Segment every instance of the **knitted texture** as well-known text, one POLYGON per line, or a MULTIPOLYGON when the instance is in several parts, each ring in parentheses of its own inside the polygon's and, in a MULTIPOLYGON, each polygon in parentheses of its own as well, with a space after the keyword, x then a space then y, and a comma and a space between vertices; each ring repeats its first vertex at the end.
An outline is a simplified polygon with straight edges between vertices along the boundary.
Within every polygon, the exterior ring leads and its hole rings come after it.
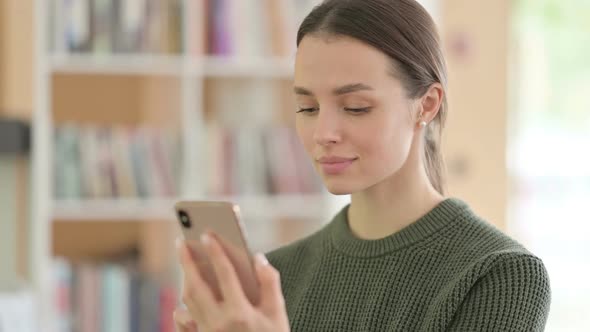
POLYGON ((269 262, 280 272, 282 287, 292 331, 544 331, 550 303, 550 289, 548 275, 542 261, 509 237, 473 213, 466 203, 456 198, 447 198, 424 216, 405 228, 387 237, 376 240, 363 240, 354 236, 349 229, 347 219, 348 204, 329 223, 310 236, 268 253, 269 262))

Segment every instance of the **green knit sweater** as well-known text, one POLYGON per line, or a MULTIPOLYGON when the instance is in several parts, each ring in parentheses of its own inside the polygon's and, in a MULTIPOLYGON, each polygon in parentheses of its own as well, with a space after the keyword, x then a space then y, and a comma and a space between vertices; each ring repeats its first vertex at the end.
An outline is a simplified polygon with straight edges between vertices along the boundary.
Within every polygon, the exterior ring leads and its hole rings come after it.
POLYGON ((347 205, 325 227, 308 237, 271 252, 267 255, 271 264, 280 271, 283 291, 292 331, 543 331, 549 310, 550 290, 548 275, 542 261, 516 242, 473 213, 466 203, 456 198, 448 198, 418 220, 398 232, 379 240, 362 240, 352 235, 347 222, 347 205))

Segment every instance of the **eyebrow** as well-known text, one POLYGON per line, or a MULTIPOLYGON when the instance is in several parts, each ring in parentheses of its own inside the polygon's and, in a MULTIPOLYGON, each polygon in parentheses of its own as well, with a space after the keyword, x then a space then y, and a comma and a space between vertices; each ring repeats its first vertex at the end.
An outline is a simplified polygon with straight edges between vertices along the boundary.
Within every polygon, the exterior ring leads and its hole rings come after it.
MULTIPOLYGON (((332 92, 332 94, 337 95, 341 95, 358 91, 369 90, 374 90, 373 88, 365 84, 361 83, 356 83, 354 84, 349 84, 336 88, 332 92)), ((312 96, 314 95, 310 90, 300 87, 294 86, 294 92, 299 95, 312 96)))

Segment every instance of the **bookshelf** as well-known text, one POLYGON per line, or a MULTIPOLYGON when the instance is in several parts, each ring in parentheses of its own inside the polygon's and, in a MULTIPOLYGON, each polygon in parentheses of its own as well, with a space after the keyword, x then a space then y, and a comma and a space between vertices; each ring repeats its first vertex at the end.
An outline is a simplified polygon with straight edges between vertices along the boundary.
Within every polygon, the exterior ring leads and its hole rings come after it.
MULTIPOLYGON (((112 256, 117 249, 137 248, 140 252, 142 265, 155 274, 163 271, 175 277, 173 238, 178 235, 172 205, 179 199, 231 200, 240 204, 248 232, 257 250, 267 250, 310 232, 328 220, 347 199, 333 197, 323 190, 300 190, 286 187, 271 179, 267 185, 275 189, 249 192, 243 184, 222 183, 223 190, 213 191, 211 170, 229 163, 227 158, 212 164, 210 127, 214 124, 235 135, 235 142, 245 142, 239 128, 249 126, 258 131, 276 127, 285 128, 291 125, 287 95, 292 75, 295 29, 298 23, 318 0, 287 0, 275 1, 181 0, 120 2, 111 0, 89 1, 36 0, 35 5, 35 110, 33 115, 32 174, 32 275, 39 306, 39 325, 59 332, 80 317, 69 317, 55 304, 56 280, 66 282, 73 271, 66 260, 82 263, 83 274, 89 275, 87 263, 112 256), (82 180, 107 178, 84 163, 72 163, 66 154, 57 153, 55 139, 64 127, 81 129, 89 126, 97 128, 143 128, 175 131, 179 138, 179 159, 174 172, 177 188, 164 195, 151 193, 144 197, 121 195, 121 191, 89 191, 82 180), (65 182, 70 183, 69 192, 61 187, 65 182), (73 172, 79 172, 77 182, 71 178, 73 172), (247 13, 244 19, 236 19, 238 13, 247 13), (247 43, 250 36, 263 36, 247 43)), ((73 135, 81 159, 98 155, 101 150, 99 143, 73 135)), ((231 167, 215 176, 225 180, 227 174, 242 180, 248 178, 250 173, 231 167)), ((122 273, 109 262, 103 261, 110 285, 120 287, 112 280, 122 273)), ((243 150, 229 150, 234 164, 244 160, 243 150)), ((112 157, 109 163, 119 170, 119 159, 112 157)), ((110 147, 119 147, 121 142, 112 140, 110 147)))
MULTIPOLYGON (((195 150, 184 146, 183 165, 193 165, 182 174, 186 184, 177 197, 153 198, 147 203, 157 211, 145 218, 147 214, 136 200, 87 200, 72 203, 53 199, 51 138, 55 126, 68 121, 105 125, 174 124, 183 140, 198 147, 207 122, 215 112, 207 105, 211 87, 218 83, 237 82, 241 84, 264 81, 273 85, 289 85, 291 57, 254 54, 232 56, 214 54, 205 50, 203 18, 193 17, 202 11, 203 0, 183 0, 191 9, 183 11, 182 39, 186 47, 175 53, 159 53, 152 51, 97 54, 51 50, 55 41, 51 33, 50 14, 55 12, 51 1, 36 0, 32 2, 9 0, 23 10, 13 15, 2 6, 7 25, 17 32, 4 49, 6 64, 3 68, 6 81, 4 100, 10 109, 25 110, 33 108, 32 121, 33 136, 31 174, 30 247, 25 249, 30 258, 27 272, 31 276, 40 319, 36 324, 51 331, 57 316, 52 305, 51 265, 53 252, 62 252, 70 256, 79 251, 81 256, 108 255, 106 249, 140 243, 149 251, 159 250, 148 244, 161 242, 163 231, 170 231, 170 221, 162 218, 167 200, 208 197, 198 182, 200 154, 195 150), (78 235, 78 229, 87 234, 104 233, 106 237, 123 232, 122 238, 96 243, 78 235), (22 39, 30 27, 34 27, 33 51, 22 39), (33 91, 24 88, 29 72, 34 74, 33 91), (103 209, 113 209, 108 216, 98 214, 96 202, 103 209), (35 23, 31 26, 25 19, 31 8, 35 23), (89 91, 101 91, 99 103, 89 91), (143 214, 128 220, 134 210, 143 214), (98 247, 79 249, 88 243, 98 247), (86 208, 91 216, 82 216, 86 208), (55 249, 56 243, 65 245, 55 249), (164 108, 175 112, 162 112, 164 108)), ((505 153, 503 135, 506 129, 506 62, 497 57, 509 48, 506 30, 510 9, 509 1, 494 1, 483 4, 462 0, 420 0, 439 22, 449 68, 451 111, 443 145, 449 169, 449 185, 452 195, 466 199, 485 218, 504 228, 505 190, 509 182, 505 172, 505 153), (466 54, 463 45, 470 46, 466 54), (490 101, 482 106, 482 99, 490 101), (476 123, 487 123, 483 128, 476 123)), ((287 216, 280 227, 293 238, 310 230, 306 223, 287 216)), ((343 205, 338 199, 326 195, 327 203, 308 195, 303 195, 318 208, 343 205)), ((302 6, 290 9, 294 17, 301 20, 314 0, 295 0, 302 6)), ((274 198, 286 203, 291 196, 253 197, 251 203, 275 205, 274 198)), ((146 264, 155 268, 158 264, 157 253, 149 252, 146 264)), ((251 226, 272 233, 273 223, 251 226)), ((266 0, 266 3, 282 3, 287 0, 266 0)), ((279 119, 288 122, 289 114, 283 114, 279 119)), ((288 207, 297 211, 298 203, 288 207)), ((127 1, 141 4, 147 0, 127 1)), ((256 0, 244 0, 247 5, 256 0)), ((245 198, 233 196, 237 201, 245 198)))

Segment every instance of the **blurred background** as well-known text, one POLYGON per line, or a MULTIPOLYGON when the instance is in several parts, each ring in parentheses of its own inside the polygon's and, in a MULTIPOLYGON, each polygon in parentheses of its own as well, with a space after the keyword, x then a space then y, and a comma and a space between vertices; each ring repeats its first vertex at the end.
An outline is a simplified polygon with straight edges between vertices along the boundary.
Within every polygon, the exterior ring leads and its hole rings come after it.
MULTIPOLYGON (((291 94, 295 34, 299 23, 319 0, 0 0, 0 331, 173 331, 171 315, 178 299, 179 272, 173 244, 180 231, 171 206, 179 199, 221 199, 239 202, 252 250, 268 251, 319 229, 349 199, 328 194, 310 166, 293 131, 294 105, 291 94)), ((450 195, 464 199, 482 216, 542 258, 550 274, 553 296, 547 331, 590 331, 590 286, 585 278, 590 272, 589 216, 583 211, 590 200, 590 0, 422 0, 439 27, 450 72, 450 112, 444 140, 450 195)))

